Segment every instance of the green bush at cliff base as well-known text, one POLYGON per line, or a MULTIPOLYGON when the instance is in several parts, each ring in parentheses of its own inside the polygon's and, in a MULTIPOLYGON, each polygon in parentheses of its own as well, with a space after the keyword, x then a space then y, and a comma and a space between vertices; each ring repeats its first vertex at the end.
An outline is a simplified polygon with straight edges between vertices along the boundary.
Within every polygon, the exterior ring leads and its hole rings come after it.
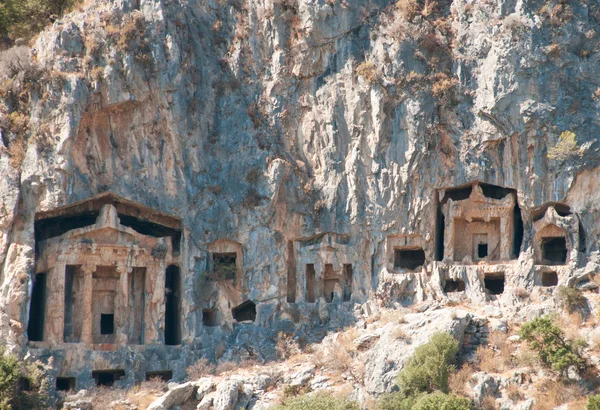
POLYGON ((415 396, 405 396, 401 393, 392 393, 383 396, 379 403, 379 410, 471 410, 471 405, 470 400, 462 397, 437 391, 433 393, 425 393, 415 396))
POLYGON ((448 390, 448 379, 450 374, 454 369, 454 364, 458 350, 458 342, 454 337, 447 333, 435 333, 429 342, 417 348, 414 353, 408 360, 403 369, 399 374, 397 381, 401 391, 406 396, 410 396, 425 392, 431 392, 439 390, 447 394, 448 390))
POLYGON ((398 375, 397 382, 400 388, 400 392, 384 395, 379 402, 379 410, 469 410, 471 407, 468 399, 448 394, 448 377, 454 369, 454 363, 458 350, 458 342, 453 336, 447 333, 436 333, 431 338, 429 342, 417 348, 414 353, 407 361, 403 369, 398 375))
POLYGON ((46 26, 51 22, 50 18, 54 16, 58 18, 68 11, 81 0, 3 0, 0 4, 0 38, 5 43, 21 38, 25 40, 29 40, 42 30, 46 26))
POLYGON ((588 401, 586 406, 586 410, 600 410, 600 395, 593 395, 588 398, 588 401))
POLYGON ((18 362, 14 356, 8 355, 4 355, 4 351, 0 348, 0 409, 4 409, 8 410, 12 409, 14 404, 17 400, 18 394, 18 384, 20 376, 20 370, 18 362))
POLYGON ((538 317, 523 325, 519 333, 522 339, 528 342, 533 350, 537 351, 539 357, 543 363, 550 367, 563 378, 567 378, 569 369, 574 368, 580 372, 586 368, 586 362, 579 351, 578 347, 573 343, 567 340, 562 330, 556 325, 555 325, 551 316, 538 317))
POLYGON ((347 399, 340 398, 324 394, 316 394, 312 395, 304 395, 287 399, 280 405, 273 408, 275 410, 359 410, 359 406, 355 403, 347 399))

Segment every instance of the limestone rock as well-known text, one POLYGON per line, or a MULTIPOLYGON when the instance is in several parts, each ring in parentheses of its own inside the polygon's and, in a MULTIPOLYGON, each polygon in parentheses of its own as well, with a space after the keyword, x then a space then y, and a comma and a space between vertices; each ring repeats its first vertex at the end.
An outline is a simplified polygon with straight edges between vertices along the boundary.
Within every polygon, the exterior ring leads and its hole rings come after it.
POLYGON ((196 384, 193 382, 188 382, 180 385, 175 384, 169 385, 169 390, 149 405, 147 410, 168 410, 175 406, 183 404, 193 396, 197 388, 196 384))
POLYGON ((214 410, 234 410, 237 403, 240 395, 240 391, 243 386, 242 382, 238 380, 227 380, 220 383, 217 387, 216 393, 213 402, 214 410))

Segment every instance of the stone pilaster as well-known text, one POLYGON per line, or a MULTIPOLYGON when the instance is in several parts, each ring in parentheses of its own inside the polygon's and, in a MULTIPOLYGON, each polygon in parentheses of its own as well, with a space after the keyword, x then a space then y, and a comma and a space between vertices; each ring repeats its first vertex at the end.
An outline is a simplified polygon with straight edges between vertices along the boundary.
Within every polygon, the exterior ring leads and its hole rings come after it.
POLYGON ((93 274, 96 270, 96 265, 84 264, 81 268, 83 275, 83 302, 82 304, 83 314, 82 333, 80 342, 87 344, 92 344, 93 340, 92 330, 93 326, 92 298, 93 296, 93 274))

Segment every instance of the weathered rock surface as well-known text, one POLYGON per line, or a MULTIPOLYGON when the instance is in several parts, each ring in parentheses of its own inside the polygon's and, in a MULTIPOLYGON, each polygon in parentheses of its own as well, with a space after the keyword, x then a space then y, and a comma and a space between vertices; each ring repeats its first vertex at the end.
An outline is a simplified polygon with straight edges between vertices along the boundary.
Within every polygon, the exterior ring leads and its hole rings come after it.
MULTIPOLYGON (((58 20, 39 35, 30 54, 47 74, 29 95, 24 116, 30 120, 24 137, 2 124, 0 170, 0 338, 9 349, 22 357, 40 358, 52 366, 51 383, 61 374, 77 375, 77 389, 94 385, 92 370, 126 369, 123 385, 143 380, 145 372, 171 370, 176 380, 185 378, 185 368, 200 357, 238 359, 245 355, 263 361, 275 359, 277 334, 298 332, 310 342, 321 341, 327 333, 365 319, 355 304, 370 312, 379 309, 367 300, 389 305, 430 302, 425 319, 408 316, 402 330, 413 340, 410 344, 383 331, 368 352, 365 385, 370 393, 388 390, 408 353, 430 334, 417 331, 429 319, 462 338, 468 315, 453 319, 431 307, 441 301, 486 305, 486 315, 501 321, 511 317, 530 318, 558 307, 543 276, 554 272, 558 284, 592 289, 590 280, 598 271, 600 145, 598 141, 600 70, 600 6, 595 2, 562 2, 557 13, 532 0, 483 2, 460 0, 441 2, 431 13, 406 16, 390 1, 334 1, 324 0, 223 2, 219 1, 102 0, 92 2, 58 20), (152 307, 156 341, 139 352, 137 346, 113 352, 76 345, 60 355, 58 346, 28 345, 28 323, 37 261, 36 214, 109 191, 181 220, 183 228, 178 263, 181 273, 181 347, 164 346, 164 310, 157 293, 152 307), (440 250, 443 212, 445 191, 477 182, 508 190, 522 220, 522 241, 490 241, 489 256, 501 255, 503 260, 473 259, 478 243, 466 241, 459 261, 440 250), (552 224, 566 241, 563 265, 545 264, 540 233, 552 224), (236 254, 235 280, 213 280, 211 268, 214 253, 236 254), (422 247, 424 264, 416 269, 399 268, 394 261, 396 247, 422 247), (232 310, 248 300, 255 304, 254 323, 235 319, 232 310), (502 281, 503 293, 486 292, 486 277, 502 281), (19 137, 25 142, 22 164, 16 161, 19 137), (319 283, 309 294, 310 264, 319 283), (383 346, 395 347, 386 360, 383 346), (207 320, 210 312, 217 312, 214 324, 207 320)), ((467 222, 495 224, 492 211, 464 216, 467 222)), ((12 101, 2 101, 1 124, 13 123, 12 101)), ((218 394, 214 405, 229 406, 230 402, 218 394)), ((505 226, 500 236, 519 231, 505 226)), ((484 336, 475 332, 473 343, 484 336)))
POLYGON ((181 405, 190 399, 196 391, 198 387, 196 383, 190 381, 180 385, 169 386, 169 390, 161 397, 150 404, 147 409, 150 410, 168 410, 175 406, 181 405))

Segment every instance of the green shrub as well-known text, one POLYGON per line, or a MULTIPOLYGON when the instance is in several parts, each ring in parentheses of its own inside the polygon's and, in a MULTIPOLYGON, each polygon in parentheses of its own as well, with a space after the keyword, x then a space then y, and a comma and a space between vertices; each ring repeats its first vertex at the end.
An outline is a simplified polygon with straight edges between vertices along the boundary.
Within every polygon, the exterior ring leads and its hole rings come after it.
POLYGON ((563 286, 559 286, 557 290, 557 294, 558 298, 564 306, 570 313, 581 310, 585 308, 587 303, 585 298, 580 290, 573 288, 563 286))
POLYGON ((416 402, 417 398, 416 396, 407 396, 400 392, 391 393, 385 394, 379 399, 378 406, 378 410, 411 410, 416 402))
POLYGON ((600 410, 600 395, 593 395, 588 398, 588 401, 586 407, 587 410, 600 410))
POLYGON ((576 138, 576 134, 571 131, 565 131, 561 133, 555 146, 548 149, 547 157, 552 160, 563 161, 573 156, 581 156, 580 148, 577 143, 576 138))
POLYGON ((75 5, 81 0, 3 0, 0 5, 0 40, 6 43, 19 38, 29 40, 50 23, 49 17, 53 15, 59 17, 70 10, 75 5))
POLYGON ((471 405, 470 400, 452 394, 448 394, 439 391, 432 393, 425 393, 415 396, 405 396, 401 393, 393 393, 382 396, 379 405, 379 410, 471 410, 471 405))
POLYGON ((454 369, 453 365, 458 351, 458 342, 454 337, 447 333, 435 333, 429 342, 417 348, 414 353, 408 360, 403 369, 399 374, 397 380, 402 392, 405 396, 410 396, 418 394, 422 392, 432 392, 436 390, 440 390, 446 394, 448 391, 448 378, 450 374, 454 369))
POLYGON ((18 361, 15 357, 11 355, 5 356, 3 349, 0 349, 0 409, 4 409, 9 410, 13 408, 12 406, 18 401, 18 387, 19 379, 21 374, 18 361))
POLYGON ((321 393, 322 394, 309 395, 305 395, 287 399, 280 405, 272 408, 276 410, 359 410, 359 406, 355 403, 349 400, 336 397, 321 393))
POLYGON ((48 379, 45 374, 43 367, 38 364, 29 364, 24 366, 12 355, 6 355, 2 347, 0 347, 0 410, 42 409, 47 408, 48 392, 48 379), (28 391, 21 391, 19 387, 21 379, 25 379, 29 385, 28 391))
POLYGON ((574 367, 580 372, 585 369, 586 363, 577 348, 572 343, 565 339, 564 334, 560 328, 554 324, 552 318, 548 316, 545 316, 536 318, 529 322, 523 325, 519 333, 524 340, 530 343, 531 348, 537 351, 540 359, 543 363, 550 367, 562 377, 566 378, 570 368, 574 367))
POLYGON ((436 393, 427 394, 420 396, 411 410, 471 410, 471 405, 470 400, 451 394, 447 394, 440 392, 434 392, 436 393))

